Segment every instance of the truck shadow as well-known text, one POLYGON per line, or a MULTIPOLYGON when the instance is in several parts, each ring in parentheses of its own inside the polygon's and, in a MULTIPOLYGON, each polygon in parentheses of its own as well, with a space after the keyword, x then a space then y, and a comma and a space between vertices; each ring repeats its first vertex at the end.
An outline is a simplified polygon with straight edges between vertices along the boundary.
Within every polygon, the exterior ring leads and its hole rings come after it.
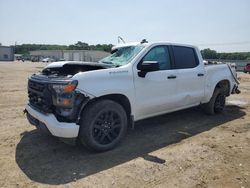
POLYGON ((41 183, 53 185, 65 184, 111 168, 136 158, 141 157, 147 160, 161 164, 166 162, 164 160, 148 154, 149 153, 174 143, 176 143, 188 137, 198 134, 235 119, 243 117, 246 113, 239 106, 227 106, 223 114, 212 116, 205 115, 199 108, 194 108, 173 113, 160 116, 137 122, 134 130, 129 130, 127 136, 119 146, 113 150, 103 153, 92 153, 78 146, 71 146, 63 143, 55 138, 48 136, 42 134, 36 130, 28 132, 24 132, 22 137, 16 148, 16 161, 21 170, 32 180, 41 183))

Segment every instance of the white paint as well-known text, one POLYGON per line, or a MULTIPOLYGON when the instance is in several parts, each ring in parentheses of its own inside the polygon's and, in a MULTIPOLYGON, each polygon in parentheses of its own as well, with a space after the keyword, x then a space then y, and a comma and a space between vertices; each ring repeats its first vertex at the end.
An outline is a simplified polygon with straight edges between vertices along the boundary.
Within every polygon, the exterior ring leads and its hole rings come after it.
POLYGON ((225 64, 204 66, 203 60, 199 50, 197 47, 189 45, 160 42, 154 43, 146 43, 142 44, 134 43, 134 45, 143 45, 144 47, 142 51, 138 54, 127 64, 123 66, 115 68, 84 72, 74 75, 72 79, 78 80, 78 87, 94 96, 99 97, 110 94, 120 94, 124 95, 129 99, 131 106, 132 114, 135 120, 138 120, 166 113, 199 105, 199 104, 208 102, 212 96, 217 83, 222 80, 228 80, 230 83, 230 91, 232 91, 234 85, 237 85, 227 65, 225 64), (137 72, 138 74, 137 65, 143 56, 152 48, 160 45, 176 45, 194 48, 198 56, 200 64, 197 68, 186 69, 157 71, 148 73, 145 78, 138 77, 137 72), (167 75, 176 74, 177 78, 172 80, 168 80, 167 75), (110 74, 110 72, 127 72, 127 74, 110 74), (204 77, 198 77, 197 73, 204 73, 204 77))
MULTIPOLYGON (((84 91, 92 96, 99 97, 110 94, 121 94, 127 97, 131 105, 131 113, 134 117, 134 121, 146 118, 199 105, 199 104, 208 102, 212 96, 216 85, 222 80, 228 80, 230 84, 230 91, 232 91, 234 85, 238 85, 235 81, 233 76, 226 64, 204 66, 202 57, 198 48, 190 45, 176 44, 161 42, 154 43, 149 43, 139 44, 144 46, 143 50, 138 53, 128 64, 119 67, 78 73, 71 78, 78 81, 77 89, 84 91), (196 51, 199 61, 199 66, 190 69, 168 70, 163 70, 147 73, 146 77, 141 79, 138 75, 137 65, 147 52, 152 48, 160 45, 176 45, 190 47, 196 51), (166 78, 171 75, 176 75, 176 79, 168 79, 166 78), (205 75, 200 77, 196 75, 201 73, 205 75)), ((28 108, 28 111, 38 119, 46 124, 54 136, 71 137, 77 136, 79 127, 75 124, 69 123, 59 123, 52 114, 46 116, 28 108)), ((56 64, 51 64, 47 67, 63 66, 63 62, 56 64)), ((138 45, 138 43, 133 44, 138 45)))

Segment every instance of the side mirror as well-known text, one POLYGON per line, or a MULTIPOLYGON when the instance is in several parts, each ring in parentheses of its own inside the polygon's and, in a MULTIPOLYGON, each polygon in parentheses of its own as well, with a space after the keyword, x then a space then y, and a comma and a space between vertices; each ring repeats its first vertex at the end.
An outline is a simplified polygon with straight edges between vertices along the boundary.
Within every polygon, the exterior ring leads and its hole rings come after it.
POLYGON ((156 61, 143 61, 142 63, 137 66, 137 69, 141 71, 139 73, 138 71, 138 76, 141 77, 145 77, 148 72, 151 72, 159 70, 159 63, 156 61))

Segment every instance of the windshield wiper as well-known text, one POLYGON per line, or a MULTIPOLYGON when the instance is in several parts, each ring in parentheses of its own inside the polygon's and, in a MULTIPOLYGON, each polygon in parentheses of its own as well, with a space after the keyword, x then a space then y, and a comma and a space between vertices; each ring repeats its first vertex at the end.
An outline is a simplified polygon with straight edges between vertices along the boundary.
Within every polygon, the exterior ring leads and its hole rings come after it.
POLYGON ((121 65, 120 64, 116 64, 110 61, 111 62, 107 61, 99 61, 99 63, 107 64, 111 65, 115 67, 120 67, 121 65))
POLYGON ((113 66, 113 63, 112 62, 104 61, 100 61, 100 63, 108 64, 112 64, 113 66))

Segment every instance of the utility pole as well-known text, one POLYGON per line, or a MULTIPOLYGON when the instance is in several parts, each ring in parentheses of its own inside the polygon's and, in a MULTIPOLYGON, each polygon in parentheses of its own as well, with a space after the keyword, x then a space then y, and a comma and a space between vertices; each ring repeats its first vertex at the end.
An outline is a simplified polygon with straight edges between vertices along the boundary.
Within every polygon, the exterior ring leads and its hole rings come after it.
POLYGON ((16 52, 16 48, 17 42, 15 40, 14 51, 14 55, 16 52))
POLYGON ((13 60, 15 60, 16 48, 17 42, 15 40, 15 43, 13 51, 13 60))

